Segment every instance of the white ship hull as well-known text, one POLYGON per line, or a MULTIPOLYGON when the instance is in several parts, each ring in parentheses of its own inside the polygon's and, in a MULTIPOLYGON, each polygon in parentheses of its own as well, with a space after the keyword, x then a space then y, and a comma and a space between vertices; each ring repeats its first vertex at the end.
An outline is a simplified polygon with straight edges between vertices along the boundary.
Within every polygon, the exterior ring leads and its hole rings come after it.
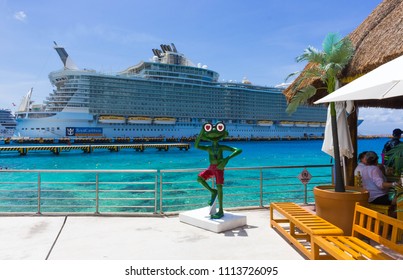
POLYGON ((4 138, 8 138, 13 136, 15 132, 15 129, 9 129, 1 127, 0 128, 0 139, 4 138))
MULTIPOLYGON (((92 115, 79 113, 71 113, 61 112, 51 117, 43 118, 35 118, 17 119, 18 124, 17 127, 16 136, 22 137, 41 138, 86 137, 105 137, 109 138, 122 137, 162 137, 171 138, 192 137, 196 135, 200 132, 200 123, 179 123, 171 124, 163 123, 159 124, 155 123, 149 124, 134 123, 130 124, 102 123, 95 121, 92 115)), ((232 137, 252 138, 265 137, 272 137, 277 138, 290 137, 323 136, 323 128, 305 127, 292 127, 282 126, 274 124, 270 126, 262 126, 258 124, 235 124, 227 123, 227 129, 232 137)))

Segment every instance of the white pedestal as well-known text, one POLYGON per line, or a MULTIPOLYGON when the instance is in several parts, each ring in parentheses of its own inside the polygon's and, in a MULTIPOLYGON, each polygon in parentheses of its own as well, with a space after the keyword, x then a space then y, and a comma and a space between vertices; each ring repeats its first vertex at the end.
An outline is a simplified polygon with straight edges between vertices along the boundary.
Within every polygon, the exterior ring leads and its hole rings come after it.
POLYGON ((246 216, 232 213, 228 212, 224 212, 224 216, 219 219, 210 219, 210 207, 203 208, 187 211, 179 214, 179 220, 182 222, 204 229, 217 233, 240 227, 246 225, 247 221, 246 216))

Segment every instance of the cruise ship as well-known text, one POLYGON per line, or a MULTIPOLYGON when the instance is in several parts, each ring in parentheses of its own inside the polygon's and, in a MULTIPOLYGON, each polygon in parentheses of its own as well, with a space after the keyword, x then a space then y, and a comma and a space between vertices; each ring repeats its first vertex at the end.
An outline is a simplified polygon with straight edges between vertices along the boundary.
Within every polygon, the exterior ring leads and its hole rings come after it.
POLYGON ((215 123, 221 120, 225 123, 230 136, 248 138, 271 137, 294 137, 323 136, 326 117, 326 106, 302 106, 291 116, 286 113, 287 101, 282 93, 283 87, 271 87, 255 85, 245 78, 241 82, 219 81, 219 74, 202 64, 195 65, 183 54, 179 52, 174 44, 161 44, 160 48, 152 49, 153 56, 147 61, 143 61, 120 72, 107 74, 91 70, 78 68, 64 48, 55 43, 54 47, 63 63, 63 68, 48 75, 54 90, 42 104, 31 104, 32 88, 24 97, 16 113, 17 123, 16 136, 27 137, 59 138, 64 137, 158 137, 169 138, 192 137, 197 135, 205 122, 215 123))
POLYGON ((11 111, 12 110, 4 109, 0 109, 0 139, 5 138, 12 137, 14 134, 17 123, 14 116, 11 111))

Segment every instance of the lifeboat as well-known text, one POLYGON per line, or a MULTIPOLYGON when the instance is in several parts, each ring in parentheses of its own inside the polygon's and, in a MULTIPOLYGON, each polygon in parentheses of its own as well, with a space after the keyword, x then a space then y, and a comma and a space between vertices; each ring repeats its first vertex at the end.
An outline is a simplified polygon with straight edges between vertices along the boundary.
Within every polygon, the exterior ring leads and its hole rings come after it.
POLYGON ((308 126, 311 127, 320 127, 321 125, 321 123, 319 122, 308 122, 308 126))
POLYGON ((267 120, 259 120, 261 121, 257 121, 257 124, 260 126, 271 126, 273 125, 273 121, 267 120))
POLYGON ((131 124, 151 124, 152 122, 152 118, 148 117, 138 116, 133 116, 128 118, 128 123, 131 124))
POLYGON ((294 122, 290 121, 280 121, 279 124, 280 126, 289 127, 290 127, 294 126, 294 122))
POLYGON ((295 126, 298 127, 307 127, 308 126, 308 122, 301 121, 297 121, 296 123, 295 121, 295 126))
POLYGON ((175 124, 176 122, 176 118, 166 117, 156 117, 158 118, 154 118, 154 124, 175 124))
POLYGON ((125 123, 126 120, 125 117, 121 116, 114 116, 111 115, 107 116, 100 116, 99 118, 99 122, 102 123, 125 123))

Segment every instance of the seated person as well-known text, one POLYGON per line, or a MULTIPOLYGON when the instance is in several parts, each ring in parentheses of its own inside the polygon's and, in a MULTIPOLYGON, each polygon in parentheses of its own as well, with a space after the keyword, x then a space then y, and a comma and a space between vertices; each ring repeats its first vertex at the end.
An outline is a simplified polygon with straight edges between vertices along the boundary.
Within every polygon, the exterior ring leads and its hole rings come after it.
POLYGON ((358 155, 358 164, 354 171, 354 176, 357 176, 358 174, 359 171, 362 177, 362 169, 366 166, 365 161, 365 154, 368 152, 366 151, 363 152, 358 155))
POLYGON ((366 166, 362 170, 362 182, 363 186, 369 193, 369 202, 372 203, 386 205, 390 205, 393 203, 390 199, 388 194, 389 188, 397 186, 396 182, 391 183, 386 181, 386 178, 378 166, 378 156, 374 151, 370 151, 365 154, 365 159, 366 166))

